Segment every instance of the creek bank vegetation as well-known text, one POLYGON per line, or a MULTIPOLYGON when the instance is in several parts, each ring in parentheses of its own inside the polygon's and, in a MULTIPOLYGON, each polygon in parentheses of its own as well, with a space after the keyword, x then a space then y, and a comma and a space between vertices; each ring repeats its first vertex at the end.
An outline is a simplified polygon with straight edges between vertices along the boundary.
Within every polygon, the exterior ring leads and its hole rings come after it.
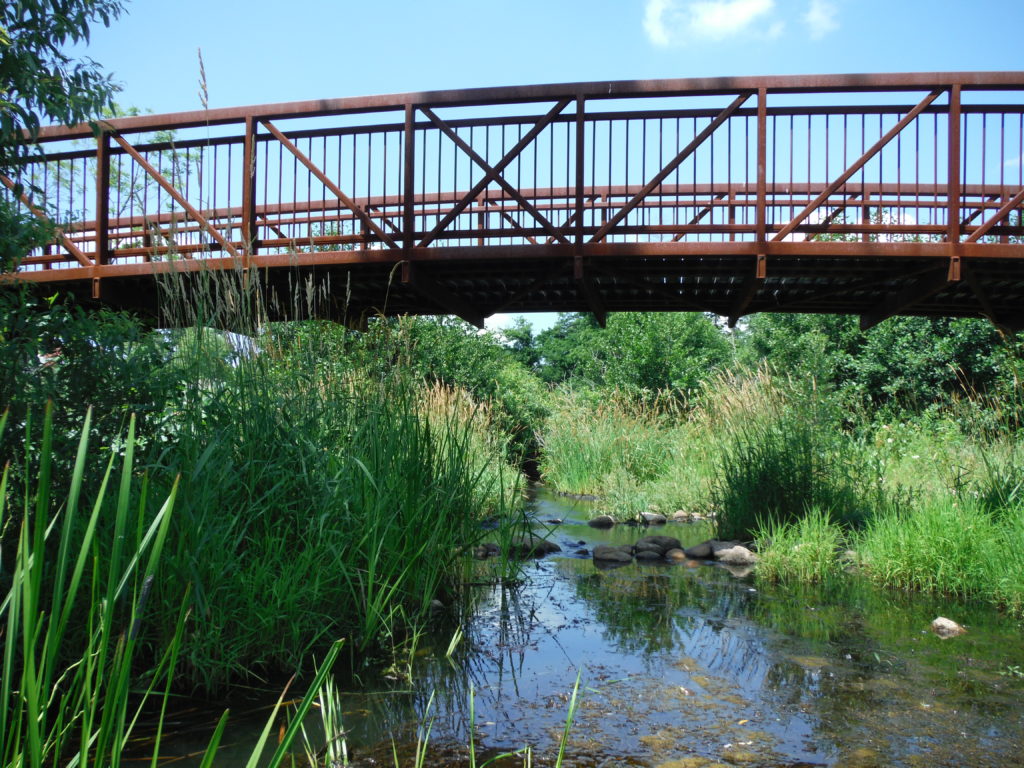
MULTIPOLYGON (((810 580, 832 578, 843 570, 838 554, 879 585, 979 597, 1024 615, 1024 456, 1018 446, 1023 411, 1017 347, 982 322, 894 319, 863 335, 849 318, 762 316, 731 336, 702 314, 613 315, 602 330, 586 315, 567 314, 538 336, 524 322, 494 336, 449 319, 372 319, 364 333, 317 321, 267 323, 255 287, 235 274, 186 297, 172 278, 164 289, 164 332, 121 313, 83 309, 64 296, 41 297, 9 285, 0 290, 0 581, 4 638, 0 749, 4 765, 118 764, 142 702, 178 691, 214 694, 242 681, 317 672, 267 764, 281 765, 339 655, 351 665, 412 653, 418 634, 438 609, 460 602, 469 553, 483 546, 495 581, 516 576, 513 556, 542 548, 521 515, 521 465, 535 462, 544 481, 564 493, 598 495, 610 520, 656 522, 670 515, 713 517, 726 546, 707 544, 720 559, 746 557, 737 542, 755 541, 761 578, 810 580)), ((0 106, 0 168, 9 168, 27 149, 21 138, 44 122, 79 122, 113 108, 111 83, 92 62, 77 64, 59 48, 87 40, 90 24, 108 24, 124 10, 117 0, 24 1, 0 9, 0 70, 7 99, 0 106)), ((14 192, 0 194, 0 270, 53 235, 41 222, 18 214, 14 192)), ((620 556, 674 561, 700 556, 648 536, 620 556)), ((255 766, 282 706, 279 701, 254 749, 255 766)), ((203 765, 211 764, 226 723, 222 717, 203 765)))
POLYGON ((664 372, 686 370, 684 361, 637 367, 635 379, 626 382, 616 367, 630 352, 609 360, 609 350, 656 347, 643 337, 655 323, 684 325, 671 315, 627 325, 627 318, 601 331, 584 318, 565 315, 554 328, 535 337, 534 368, 555 384, 549 416, 541 429, 543 478, 561 492, 597 495, 599 512, 591 524, 713 518, 719 540, 743 542, 758 554, 758 578, 783 581, 827 581, 854 572, 882 586, 986 600, 1015 615, 1023 615, 1020 553, 1024 552, 1024 457, 1019 444, 1022 419, 1021 345, 981 321, 894 318, 864 334, 856 329, 854 317, 757 315, 737 333, 723 333, 707 317, 690 316, 686 324, 704 323, 720 352, 717 359, 702 351, 697 376, 682 389, 664 372))

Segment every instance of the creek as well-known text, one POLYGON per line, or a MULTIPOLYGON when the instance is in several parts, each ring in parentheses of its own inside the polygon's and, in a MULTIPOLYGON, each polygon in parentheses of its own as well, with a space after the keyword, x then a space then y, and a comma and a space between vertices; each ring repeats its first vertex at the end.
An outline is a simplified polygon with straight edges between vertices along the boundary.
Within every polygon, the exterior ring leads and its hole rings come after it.
MULTIPOLYGON (((525 564, 521 582, 503 586, 488 577, 493 563, 478 562, 466 606, 443 610, 409 662, 411 678, 394 669, 373 669, 338 682, 352 766, 393 766, 393 748, 403 766, 410 766, 425 718, 432 720, 427 766, 469 766, 471 694, 477 766, 500 753, 532 745, 534 766, 553 765, 578 676, 578 706, 562 765, 576 767, 710 768, 719 765, 776 766, 1019 766, 1024 758, 1024 644, 1020 625, 984 606, 952 600, 879 591, 851 578, 826 588, 773 586, 714 564, 634 564, 599 570, 585 551, 600 543, 630 543, 650 532, 674 536, 688 547, 712 536, 708 524, 671 524, 648 530, 623 525, 604 531, 588 528, 589 504, 559 498, 540 488, 533 490, 529 508, 538 532, 546 530, 563 551, 525 564), (942 614, 968 627, 968 634, 943 641, 929 631, 930 621, 942 614), (456 629, 463 637, 449 657, 446 652, 456 629)), ((243 765, 266 717, 266 703, 254 694, 248 717, 237 717, 216 764, 243 765)), ((186 716, 167 739, 163 757, 201 751, 208 736, 193 731, 186 716)), ((491 766, 523 766, 523 757, 497 759, 491 766)))

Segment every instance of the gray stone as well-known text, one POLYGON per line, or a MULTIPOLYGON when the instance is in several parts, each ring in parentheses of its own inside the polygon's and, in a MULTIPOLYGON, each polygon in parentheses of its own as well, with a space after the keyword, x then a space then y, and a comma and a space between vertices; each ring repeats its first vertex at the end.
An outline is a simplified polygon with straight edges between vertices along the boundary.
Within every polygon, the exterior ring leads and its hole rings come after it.
POLYGON ((712 542, 712 553, 716 560, 725 564, 735 566, 748 566, 757 563, 757 556, 747 548, 735 542, 712 542))
POLYGON ((488 542, 475 547, 473 552, 475 559, 485 559, 500 554, 500 548, 496 543, 488 542))
POLYGON ((611 516, 604 514, 595 517, 588 521, 588 526, 596 528, 609 528, 615 525, 615 520, 611 516))
POLYGON ((697 559, 710 559, 712 556, 712 540, 708 540, 685 550, 685 552, 688 558, 697 559))
POLYGON ((932 631, 940 638, 945 639, 965 634, 967 630, 956 622, 947 618, 940 616, 933 620, 931 627, 932 631))
POLYGON ((521 557, 540 557, 555 552, 561 552, 561 547, 553 542, 531 534, 527 534, 513 540, 509 545, 510 555, 521 557))
POLYGON ((690 522, 691 518, 691 514, 683 510, 677 510, 671 515, 670 520, 673 522, 690 522))
POLYGON ((627 545, 618 546, 606 545, 599 545, 593 548, 592 558, 596 561, 600 561, 616 563, 627 563, 631 562, 633 558, 631 548, 627 545))
POLYGON ((663 556, 660 550, 645 549, 635 551, 635 556, 638 561, 662 561, 663 556))
POLYGON ((656 548, 663 554, 671 549, 677 549, 681 548, 681 544, 678 539, 670 536, 653 535, 639 539, 635 545, 637 549, 644 548, 656 548))
POLYGON ((661 514, 652 512, 644 512, 639 516, 645 525, 664 525, 667 521, 665 516, 661 514))

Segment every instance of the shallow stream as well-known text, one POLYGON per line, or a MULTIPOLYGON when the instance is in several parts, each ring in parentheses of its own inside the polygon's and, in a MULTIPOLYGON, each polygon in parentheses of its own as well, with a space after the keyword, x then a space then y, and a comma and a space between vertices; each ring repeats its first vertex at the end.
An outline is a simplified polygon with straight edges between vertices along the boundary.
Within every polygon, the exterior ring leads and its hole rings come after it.
MULTIPOLYGON (((344 720, 352 766, 393 766, 393 743, 402 766, 409 766, 426 717, 432 719, 427 766, 469 766, 471 694, 477 766, 501 752, 532 746, 532 766, 553 765, 578 675, 579 701, 562 765, 577 767, 709 768, 718 765, 775 766, 1024 766, 1024 633, 1019 625, 983 606, 878 591, 850 580, 831 589, 773 587, 711 563, 639 564, 602 571, 582 551, 600 543, 631 543, 648 532, 628 525, 601 532, 585 525, 589 505, 560 498, 538 488, 531 502, 531 514, 564 551, 527 564, 521 584, 503 587, 490 582, 485 561, 464 616, 451 609, 441 612, 434 635, 423 639, 412 663, 412 682, 378 670, 344 682, 344 720), (969 627, 965 636, 942 641, 929 631, 930 621, 941 614, 969 627), (450 659, 445 654, 457 628, 464 634, 450 659)), ((217 765, 243 765, 257 734, 235 726, 217 765)), ((668 524, 650 532, 674 536, 688 547, 711 536, 706 524, 668 524)), ((202 750, 206 740, 180 731, 171 740, 180 754, 202 750)), ((523 766, 523 757, 498 759, 490 765, 523 766)), ((255 711, 251 722, 262 723, 266 711, 255 711)))

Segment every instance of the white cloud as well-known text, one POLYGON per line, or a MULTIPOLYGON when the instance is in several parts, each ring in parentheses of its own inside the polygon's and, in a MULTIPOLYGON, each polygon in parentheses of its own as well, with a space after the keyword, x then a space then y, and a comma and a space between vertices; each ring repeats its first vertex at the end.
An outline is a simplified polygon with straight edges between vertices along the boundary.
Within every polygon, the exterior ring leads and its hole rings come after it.
POLYGON ((838 29, 839 25, 837 20, 838 10, 834 3, 824 0, 811 0, 807 11, 803 17, 803 21, 807 25, 811 38, 817 40, 838 29))
POLYGON ((671 42, 666 18, 667 14, 675 13, 673 0, 648 0, 645 10, 643 25, 650 41, 657 46, 668 46, 671 42))
MULTIPOLYGON (((644 29, 650 41, 656 46, 665 47, 701 40, 720 41, 755 29, 755 23, 770 14, 775 9, 775 0, 699 0, 691 2, 680 0, 647 0, 643 23, 644 29)), ((767 36, 774 37, 781 33, 783 22, 776 20, 770 24, 764 18, 767 36)))

